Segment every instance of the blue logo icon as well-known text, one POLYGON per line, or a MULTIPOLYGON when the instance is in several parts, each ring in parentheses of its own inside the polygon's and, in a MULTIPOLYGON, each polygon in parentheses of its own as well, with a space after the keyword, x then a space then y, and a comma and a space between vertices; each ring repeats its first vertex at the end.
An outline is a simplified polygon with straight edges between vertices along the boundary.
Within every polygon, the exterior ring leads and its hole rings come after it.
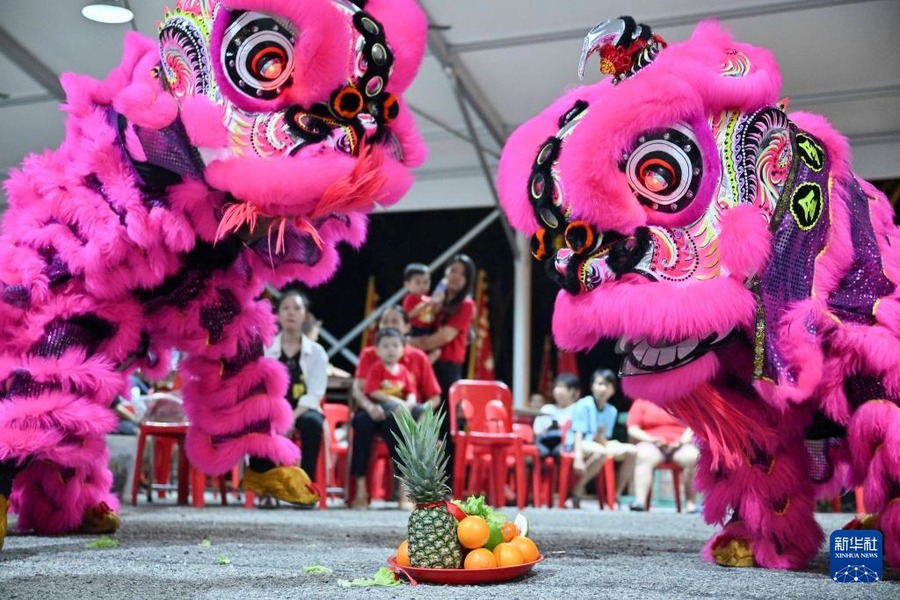
POLYGON ((883 564, 883 538, 881 532, 874 530, 839 530, 832 533, 830 539, 830 571, 833 581, 840 583, 873 583, 882 580, 883 564))

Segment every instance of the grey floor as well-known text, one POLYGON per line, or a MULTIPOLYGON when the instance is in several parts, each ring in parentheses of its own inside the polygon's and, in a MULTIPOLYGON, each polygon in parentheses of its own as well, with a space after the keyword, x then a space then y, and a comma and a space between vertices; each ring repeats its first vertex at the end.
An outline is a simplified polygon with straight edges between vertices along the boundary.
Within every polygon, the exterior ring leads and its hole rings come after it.
MULTIPOLYGON (((4 549, 0 554, 0 599, 20 599, 247 598, 557 598, 574 597, 644 599, 695 598, 771 599, 776 598, 900 598, 900 574, 888 573, 885 581, 875 584, 838 584, 829 579, 827 548, 806 571, 786 572, 757 569, 725 569, 702 561, 698 550, 713 530, 697 515, 676 514, 672 509, 659 508, 649 513, 599 511, 595 502, 585 502, 580 510, 525 509, 532 534, 546 558, 524 578, 504 584, 473 586, 404 585, 390 588, 341 588, 336 581, 373 575, 405 536, 407 515, 388 504, 379 510, 353 511, 341 508, 305 512, 287 507, 266 511, 234 505, 194 509, 163 504, 142 502, 136 507, 124 506, 118 548, 87 548, 94 538, 86 536, 40 537, 16 533, 14 515, 4 549), (303 568, 315 565, 330 567, 332 574, 308 574, 303 568)), ((850 515, 823 514, 818 517, 826 533, 846 522, 850 515)), ((514 517, 516 510, 509 506, 507 514, 514 517)))

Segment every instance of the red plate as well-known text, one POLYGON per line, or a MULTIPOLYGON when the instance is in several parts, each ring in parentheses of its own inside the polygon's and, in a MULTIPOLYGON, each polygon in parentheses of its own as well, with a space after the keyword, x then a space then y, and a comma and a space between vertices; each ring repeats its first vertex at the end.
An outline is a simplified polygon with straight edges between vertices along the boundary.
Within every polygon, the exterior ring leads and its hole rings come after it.
POLYGON ((464 585, 495 583, 507 581, 520 577, 531 571, 534 566, 544 559, 541 553, 536 561, 519 565, 482 569, 446 569, 420 568, 405 566, 399 566, 396 561, 396 556, 388 557, 388 563, 392 569, 405 575, 413 582, 424 582, 441 584, 464 585))

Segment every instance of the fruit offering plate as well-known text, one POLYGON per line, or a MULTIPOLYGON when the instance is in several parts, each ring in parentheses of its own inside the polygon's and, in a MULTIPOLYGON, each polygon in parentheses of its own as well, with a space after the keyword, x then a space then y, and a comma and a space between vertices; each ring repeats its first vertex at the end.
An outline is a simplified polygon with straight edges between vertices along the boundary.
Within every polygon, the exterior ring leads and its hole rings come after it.
POLYGON ((411 583, 424 582, 440 584, 465 585, 496 583, 508 581, 522 576, 531 571, 534 566, 544 559, 542 553, 535 561, 523 564, 483 569, 449 569, 421 568, 397 565, 396 556, 388 557, 388 563, 392 569, 407 576, 411 583))

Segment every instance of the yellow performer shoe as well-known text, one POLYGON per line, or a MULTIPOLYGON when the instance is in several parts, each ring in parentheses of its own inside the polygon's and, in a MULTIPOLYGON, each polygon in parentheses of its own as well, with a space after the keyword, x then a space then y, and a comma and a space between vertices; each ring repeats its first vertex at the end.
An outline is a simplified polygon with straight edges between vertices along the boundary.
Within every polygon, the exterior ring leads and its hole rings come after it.
POLYGON ((723 566, 734 567, 755 567, 755 561, 748 541, 737 538, 733 538, 728 542, 713 548, 712 553, 716 563, 723 566))
POLYGON ((249 468, 245 469, 241 487, 246 491, 251 492, 261 497, 268 496, 293 504, 304 506, 313 506, 319 502, 319 496, 318 491, 304 470, 295 466, 280 466, 261 473, 255 471, 249 468))
POLYGON ((98 504, 88 508, 85 512, 82 522, 79 528, 79 533, 94 534, 102 534, 115 533, 119 528, 121 524, 121 519, 104 501, 98 504))
POLYGON ((0 494, 0 550, 2 550, 7 530, 7 516, 9 504, 8 499, 2 494, 0 494))

